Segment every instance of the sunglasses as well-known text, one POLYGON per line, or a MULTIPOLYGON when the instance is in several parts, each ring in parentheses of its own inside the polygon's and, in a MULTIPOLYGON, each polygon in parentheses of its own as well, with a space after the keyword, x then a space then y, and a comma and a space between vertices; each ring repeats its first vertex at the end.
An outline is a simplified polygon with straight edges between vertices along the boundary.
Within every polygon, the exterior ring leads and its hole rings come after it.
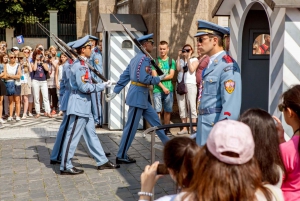
POLYGON ((282 111, 287 107, 282 103, 278 105, 278 109, 280 112, 284 112, 282 111))
POLYGON ((24 51, 25 54, 28 54, 30 52, 26 52, 24 51))
POLYGON ((10 59, 15 59, 17 57, 10 57, 10 59))
POLYGON ((182 49, 182 53, 189 53, 191 49, 182 49))
POLYGON ((197 42, 200 43, 204 43, 202 42, 210 37, 204 38, 199 37, 198 39, 197 37, 197 42))

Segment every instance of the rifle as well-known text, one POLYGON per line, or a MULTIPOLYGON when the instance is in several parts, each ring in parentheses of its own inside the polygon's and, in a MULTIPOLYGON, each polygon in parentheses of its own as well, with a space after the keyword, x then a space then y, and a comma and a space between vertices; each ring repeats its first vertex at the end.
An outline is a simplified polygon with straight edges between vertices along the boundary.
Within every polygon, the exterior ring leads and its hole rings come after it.
POLYGON ((83 57, 79 55, 76 51, 69 47, 65 42, 60 39, 55 35, 48 30, 41 24, 38 22, 36 22, 41 29, 45 32, 47 36, 51 38, 54 42, 69 58, 73 60, 72 55, 73 55, 79 59, 80 61, 84 61, 92 72, 96 74, 99 78, 105 82, 109 81, 103 76, 103 75, 87 62, 86 62, 83 57))
POLYGON ((155 62, 151 55, 150 55, 140 43, 134 36, 124 25, 121 21, 119 21, 117 17, 112 13, 112 14, 119 24, 123 27, 125 31, 129 36, 137 47, 148 57, 150 58, 152 66, 154 67, 158 75, 162 75, 164 74, 163 72, 155 62))

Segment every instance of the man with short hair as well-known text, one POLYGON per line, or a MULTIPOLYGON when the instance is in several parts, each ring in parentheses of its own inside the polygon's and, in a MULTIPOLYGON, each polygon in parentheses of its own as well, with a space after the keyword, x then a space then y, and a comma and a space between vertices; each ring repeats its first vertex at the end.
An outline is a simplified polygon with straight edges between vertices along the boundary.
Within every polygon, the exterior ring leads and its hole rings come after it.
MULTIPOLYGON (((165 41, 161 41, 159 45, 159 54, 160 56, 158 57, 156 62, 166 76, 158 85, 154 85, 153 87, 153 91, 154 107, 160 119, 161 119, 161 113, 163 109, 164 113, 163 121, 165 125, 170 124, 170 121, 173 104, 173 94, 174 88, 172 82, 172 80, 174 76, 176 68, 176 64, 174 60, 168 57, 169 47, 167 42, 165 41)), ((152 67, 152 75, 157 77, 157 73, 154 67, 152 67)), ((168 127, 166 130, 165 128, 165 134, 168 135, 172 135, 168 127)))
POLYGON ((198 33, 194 36, 197 37, 198 46, 202 54, 207 54, 210 58, 208 66, 202 73, 203 77, 200 85, 201 89, 199 110, 198 115, 198 119, 196 139, 198 145, 203 146, 206 142, 209 134, 214 124, 219 121, 229 119, 237 120, 240 112, 241 104, 241 78, 240 69, 238 65, 231 56, 227 55, 223 48, 223 36, 229 32, 225 28, 210 22, 199 20, 198 23, 198 33))

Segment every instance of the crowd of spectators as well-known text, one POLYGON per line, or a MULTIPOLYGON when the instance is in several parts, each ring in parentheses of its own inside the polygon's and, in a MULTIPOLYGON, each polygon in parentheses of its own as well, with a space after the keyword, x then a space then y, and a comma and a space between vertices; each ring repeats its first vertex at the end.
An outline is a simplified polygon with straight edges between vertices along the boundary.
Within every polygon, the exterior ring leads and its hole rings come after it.
POLYGON ((49 50, 44 49, 43 45, 39 44, 34 48, 29 46, 25 46, 20 49, 18 47, 14 47, 7 51, 7 43, 1 40, 0 45, 0 122, 2 125, 7 122, 14 121, 20 121, 29 117, 39 118, 42 113, 47 117, 51 118, 56 115, 63 115, 59 110, 59 103, 58 99, 59 89, 59 83, 62 75, 62 65, 66 62, 67 58, 65 54, 58 55, 56 47, 50 46, 49 50))
POLYGON ((226 120, 220 121, 214 125, 204 146, 200 147, 191 139, 187 137, 176 137, 166 143, 163 153, 163 164, 156 162, 151 165, 146 166, 144 171, 141 175, 141 184, 140 201, 150 200, 153 194, 151 193, 156 182, 160 178, 165 174, 169 174, 176 184, 177 194, 164 196, 156 200, 161 201, 190 201, 225 200, 223 201, 240 200, 275 201, 295 201, 300 199, 300 100, 300 85, 295 85, 282 94, 282 103, 278 105, 278 109, 282 112, 285 122, 292 127, 294 133, 290 140, 286 141, 284 135, 284 130, 280 120, 276 117, 261 109, 255 108, 249 109, 242 113, 237 121, 233 120, 226 120))

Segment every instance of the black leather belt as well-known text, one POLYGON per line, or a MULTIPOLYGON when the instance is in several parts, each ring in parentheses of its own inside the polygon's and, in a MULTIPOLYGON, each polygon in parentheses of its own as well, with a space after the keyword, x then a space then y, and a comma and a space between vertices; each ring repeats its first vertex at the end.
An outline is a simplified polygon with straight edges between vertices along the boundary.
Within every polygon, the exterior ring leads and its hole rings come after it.
POLYGON ((216 113, 220 113, 222 110, 222 108, 207 108, 203 109, 199 109, 199 113, 197 114, 201 115, 210 114, 216 113))

